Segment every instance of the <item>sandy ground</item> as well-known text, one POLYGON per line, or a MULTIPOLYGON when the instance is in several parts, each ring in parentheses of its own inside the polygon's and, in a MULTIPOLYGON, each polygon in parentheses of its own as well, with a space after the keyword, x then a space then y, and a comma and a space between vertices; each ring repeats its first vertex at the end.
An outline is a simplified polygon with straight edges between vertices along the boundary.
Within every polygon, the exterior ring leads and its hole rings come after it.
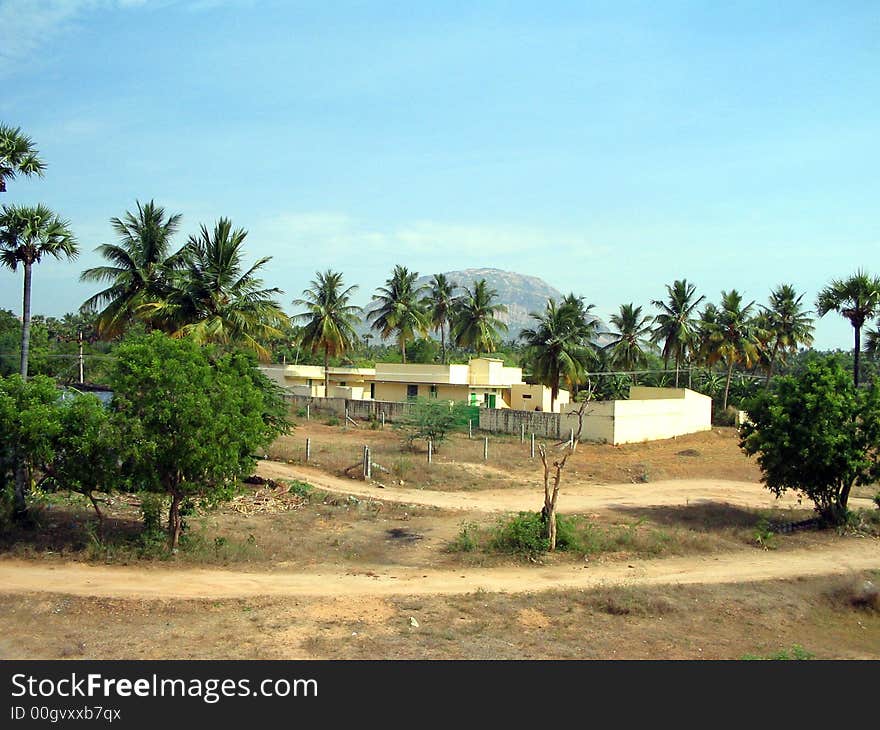
MULTIPOLYGON (((675 585, 734 583, 824 575, 837 575, 880 567, 880 543, 872 538, 850 540, 820 552, 813 549, 780 552, 745 550, 718 556, 692 556, 606 565, 595 564, 438 570, 397 566, 363 567, 346 572, 308 571, 265 574, 223 570, 185 569, 146 570, 142 567, 93 566, 81 564, 43 565, 22 561, 0 561, 0 592, 50 592, 81 596, 164 599, 227 598, 254 596, 313 596, 336 597, 463 594, 479 591, 518 593, 572 588, 581 589, 620 585, 675 585)), ((686 480, 634 485, 572 485, 560 496, 560 508, 568 512, 589 511, 636 506, 679 505, 708 501, 758 507, 794 503, 774 500, 759 484, 713 480, 686 480)), ((533 508, 535 500, 535 490, 506 489, 464 493, 384 488, 359 481, 336 478, 311 469, 266 461, 259 465, 259 473, 267 477, 304 479, 319 488, 383 500, 469 511, 496 512, 533 508)))
POLYGON ((734 583, 824 575, 838 575, 880 567, 880 546, 875 539, 853 540, 820 553, 813 550, 791 551, 783 553, 746 551, 715 557, 689 557, 644 561, 632 564, 535 567, 531 566, 456 570, 394 569, 360 570, 356 573, 278 573, 268 574, 198 569, 146 571, 142 568, 78 565, 47 566, 21 561, 0 562, 0 593, 21 592, 47 592, 80 596, 165 599, 228 598, 255 596, 320 596, 324 597, 463 594, 478 591, 518 593, 570 588, 583 589, 621 585, 677 585, 734 583))
MULTIPOLYGON (((558 503, 559 511, 567 513, 593 512, 626 507, 673 506, 714 502, 756 508, 798 506, 798 500, 789 494, 778 500, 760 483, 714 479, 661 480, 643 484, 597 484, 564 480, 558 503)), ((533 488, 512 488, 466 492, 454 492, 379 486, 374 482, 335 477, 317 469, 271 461, 260 461, 256 472, 265 478, 302 480, 324 490, 375 499, 455 510, 486 512, 513 512, 533 509, 540 494, 533 488)), ((871 500, 851 498, 850 505, 854 508, 871 508, 871 500)))

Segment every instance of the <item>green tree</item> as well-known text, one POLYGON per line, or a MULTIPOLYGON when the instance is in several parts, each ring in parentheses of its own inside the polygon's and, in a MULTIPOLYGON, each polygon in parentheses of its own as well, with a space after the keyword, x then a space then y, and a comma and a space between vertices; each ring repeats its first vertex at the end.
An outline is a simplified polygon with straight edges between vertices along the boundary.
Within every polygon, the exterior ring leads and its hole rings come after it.
POLYGON ((439 450, 440 446, 454 429, 467 422, 470 410, 465 402, 440 400, 418 399, 413 401, 407 414, 396 422, 394 428, 403 432, 405 443, 412 448, 414 442, 418 440, 431 441, 433 450, 439 450))
POLYGON ((447 362, 446 331, 450 324, 451 317, 457 302, 457 298, 455 294, 458 285, 449 281, 445 275, 441 273, 433 276, 429 282, 427 294, 424 299, 424 304, 427 308, 429 320, 434 331, 439 331, 441 338, 441 361, 444 366, 447 362))
POLYGON ((879 475, 877 446, 880 441, 880 389, 876 383, 866 389, 857 388, 837 358, 814 358, 796 375, 777 377, 772 388, 762 390, 746 404, 750 419, 742 427, 740 445, 747 455, 756 456, 767 488, 778 496, 790 490, 802 493, 810 499, 821 516, 835 525, 845 520, 849 495, 853 486, 873 483, 879 475))
POLYGON ((59 427, 52 445, 53 454, 44 466, 41 486, 50 486, 56 489, 73 491, 83 495, 90 500, 102 527, 105 518, 99 507, 96 492, 110 493, 120 486, 120 453, 122 452, 120 434, 111 416, 111 412, 92 394, 79 394, 58 404, 59 427))
POLYGON ((662 343, 662 354, 664 362, 664 369, 668 369, 668 362, 670 357, 674 359, 676 372, 675 387, 679 386, 679 374, 682 361, 687 359, 693 345, 697 325, 696 318, 697 307, 705 298, 704 296, 696 297, 696 285, 688 283, 685 278, 667 286, 667 300, 652 300, 652 305, 661 310, 654 318, 653 342, 662 343))
POLYGON ((27 517, 27 492, 36 472, 52 458, 54 441, 61 428, 58 405, 59 393, 55 384, 49 377, 37 376, 28 381, 16 374, 0 379, 0 486, 5 493, 10 483, 14 483, 13 494, 13 517, 20 521, 27 517))
POLYGON ((809 347, 812 343, 813 321, 802 305, 804 294, 797 295, 795 288, 788 284, 782 284, 771 291, 768 306, 763 307, 757 324, 763 334, 761 338, 762 350, 762 359, 766 364, 766 380, 769 384, 776 361, 780 361, 784 364, 787 355, 795 354, 800 346, 809 347))
POLYGON ((648 316, 642 316, 642 307, 630 303, 621 305, 618 314, 613 314, 610 318, 610 323, 615 329, 611 334, 611 340, 603 348, 609 353, 612 366, 626 370, 634 370, 640 366, 644 365, 647 360, 646 350, 651 347, 649 339, 651 334, 651 326, 652 318, 648 316))
POLYGON ((507 312, 507 307, 497 301, 497 291, 491 288, 484 278, 474 282, 472 289, 464 288, 464 292, 458 299, 453 309, 452 326, 452 338, 457 346, 474 349, 478 356, 484 352, 490 353, 495 351, 499 345, 501 332, 507 332, 508 326, 496 316, 507 312))
POLYGON ((418 272, 411 272, 405 267, 396 264, 384 287, 378 287, 373 306, 367 317, 373 330, 378 331, 385 340, 395 335, 401 355, 402 362, 406 364, 406 344, 418 335, 427 336, 430 325, 429 317, 422 300, 423 287, 416 286, 418 272))
POLYGON ((182 530, 181 507, 186 500, 221 501, 231 497, 235 486, 254 467, 256 451, 265 447, 287 428, 284 402, 277 390, 254 366, 252 359, 243 353, 225 353, 214 359, 192 339, 172 339, 158 331, 124 341, 116 350, 117 360, 110 379, 114 394, 112 405, 119 415, 123 442, 132 445, 125 467, 127 476, 144 490, 165 495, 171 499, 168 520, 169 547, 176 550, 182 530))
POLYGON ((557 305, 554 299, 550 298, 543 312, 529 313, 537 324, 532 328, 525 328, 520 335, 525 345, 524 362, 531 371, 531 376, 541 383, 551 388, 551 410, 554 406, 563 380, 572 388, 583 380, 590 364, 594 359, 590 343, 585 336, 588 330, 584 323, 583 311, 572 305, 557 305))
POLYGON ((757 323, 752 316, 754 301, 744 306, 741 294, 735 288, 729 292, 722 291, 721 305, 716 311, 714 322, 707 328, 707 360, 710 365, 720 361, 726 365, 726 378, 722 409, 727 409, 732 373, 735 365, 741 363, 746 367, 750 367, 758 360, 759 354, 758 350, 759 332, 757 323))
POLYGON ((182 267, 173 272, 171 290, 165 299, 144 304, 140 309, 149 322, 175 337, 188 337, 198 344, 214 344, 237 347, 253 352, 263 360, 269 360, 272 353, 262 344, 282 335, 281 329, 288 319, 274 297, 284 292, 277 288, 265 288, 257 273, 272 257, 264 257, 245 270, 243 264, 243 245, 248 232, 241 228, 233 229, 230 219, 220 218, 211 231, 203 224, 198 235, 191 236, 180 254, 182 267))
POLYGON ((861 348, 861 331, 865 323, 880 312, 880 277, 872 276, 859 269, 855 274, 846 279, 836 279, 820 291, 816 301, 817 314, 821 317, 831 311, 836 311, 849 321, 854 330, 853 367, 853 379, 855 384, 859 385, 859 371, 861 348))
POLYGON ((144 205, 136 201, 137 213, 128 212, 121 218, 112 218, 111 223, 118 236, 118 244, 102 244, 96 250, 110 265, 95 267, 83 271, 79 280, 87 282, 107 282, 109 286, 91 297, 81 306, 84 312, 99 312, 96 325, 100 336, 111 337, 119 336, 135 319, 142 318, 144 304, 165 300, 171 290, 170 281, 173 272, 182 265, 181 251, 171 252, 172 240, 179 228, 181 214, 166 215, 164 208, 156 205, 152 200, 144 205))
POLYGON ((6 192, 7 188, 6 181, 14 179, 17 175, 30 176, 44 176, 45 164, 39 157, 33 141, 18 128, 0 122, 0 193, 6 192))
POLYGON ((325 396, 329 394, 329 358, 342 356, 357 346, 358 338, 355 328, 360 321, 360 308, 351 304, 351 297, 357 289, 357 285, 344 288, 342 274, 329 269, 325 272, 317 272, 316 279, 311 281, 310 288, 303 291, 303 297, 292 302, 296 305, 303 306, 307 309, 293 318, 303 324, 299 334, 299 343, 314 353, 322 349, 325 380, 325 396))
POLYGON ((18 206, 4 206, 0 212, 0 263, 15 272, 20 264, 24 273, 21 343, 20 374, 26 379, 28 374, 28 356, 31 321, 31 294, 33 267, 46 257, 75 259, 78 254, 77 244, 68 222, 63 220, 43 204, 34 207, 18 206))

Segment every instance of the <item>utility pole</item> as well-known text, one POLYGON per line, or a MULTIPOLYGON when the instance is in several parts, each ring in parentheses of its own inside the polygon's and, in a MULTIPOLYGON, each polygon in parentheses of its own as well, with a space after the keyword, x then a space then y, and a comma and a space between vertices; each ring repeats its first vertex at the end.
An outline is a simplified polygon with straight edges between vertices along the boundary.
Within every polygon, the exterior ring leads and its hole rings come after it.
POLYGON ((79 377, 79 381, 81 384, 85 382, 84 379, 84 367, 83 344, 83 334, 81 329, 78 334, 78 342, 79 346, 78 355, 79 377))

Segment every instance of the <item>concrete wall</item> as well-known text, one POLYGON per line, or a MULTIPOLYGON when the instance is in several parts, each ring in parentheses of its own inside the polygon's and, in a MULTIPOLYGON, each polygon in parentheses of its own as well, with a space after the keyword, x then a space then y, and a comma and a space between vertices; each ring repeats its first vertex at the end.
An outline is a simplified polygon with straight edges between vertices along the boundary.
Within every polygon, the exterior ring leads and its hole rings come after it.
POLYGON ((520 433, 521 426, 524 425, 527 436, 532 433, 538 436, 552 438, 560 438, 559 428, 560 424, 559 414, 520 410, 479 408, 479 428, 486 431, 516 434, 520 433))
MULTIPOLYGON (((633 395, 639 395, 637 399, 595 402, 588 406, 584 417, 581 440, 619 444, 652 441, 711 429, 711 399, 693 391, 681 389, 632 388, 633 395)), ((574 405, 569 405, 560 413, 541 413, 533 411, 515 410, 496 411, 484 409, 480 410, 480 427, 485 430, 518 434, 524 422, 528 433, 562 439, 567 437, 573 428, 577 433, 578 419, 574 412, 574 405)))
POLYGON ((381 413, 385 413, 386 422, 393 422, 409 412, 412 407, 412 403, 385 402, 370 400, 354 400, 343 398, 313 398, 289 392, 284 396, 294 410, 303 409, 309 405, 312 418, 324 415, 333 414, 340 418, 344 416, 347 408, 350 418, 368 420, 372 417, 379 418, 381 413))
POLYGON ((380 382, 414 383, 431 384, 467 384, 469 370, 467 365, 400 364, 395 363, 377 363, 375 369, 375 381, 380 382))

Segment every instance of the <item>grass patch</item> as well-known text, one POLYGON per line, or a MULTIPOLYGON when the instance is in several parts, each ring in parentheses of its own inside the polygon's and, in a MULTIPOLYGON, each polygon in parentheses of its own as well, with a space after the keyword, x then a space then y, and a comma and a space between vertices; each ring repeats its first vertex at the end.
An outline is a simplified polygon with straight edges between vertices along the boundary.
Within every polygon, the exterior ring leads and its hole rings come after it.
POLYGON ((815 655, 796 643, 788 650, 781 650, 775 653, 767 655, 744 654, 739 658, 742 660, 767 660, 798 661, 815 659, 815 655))

